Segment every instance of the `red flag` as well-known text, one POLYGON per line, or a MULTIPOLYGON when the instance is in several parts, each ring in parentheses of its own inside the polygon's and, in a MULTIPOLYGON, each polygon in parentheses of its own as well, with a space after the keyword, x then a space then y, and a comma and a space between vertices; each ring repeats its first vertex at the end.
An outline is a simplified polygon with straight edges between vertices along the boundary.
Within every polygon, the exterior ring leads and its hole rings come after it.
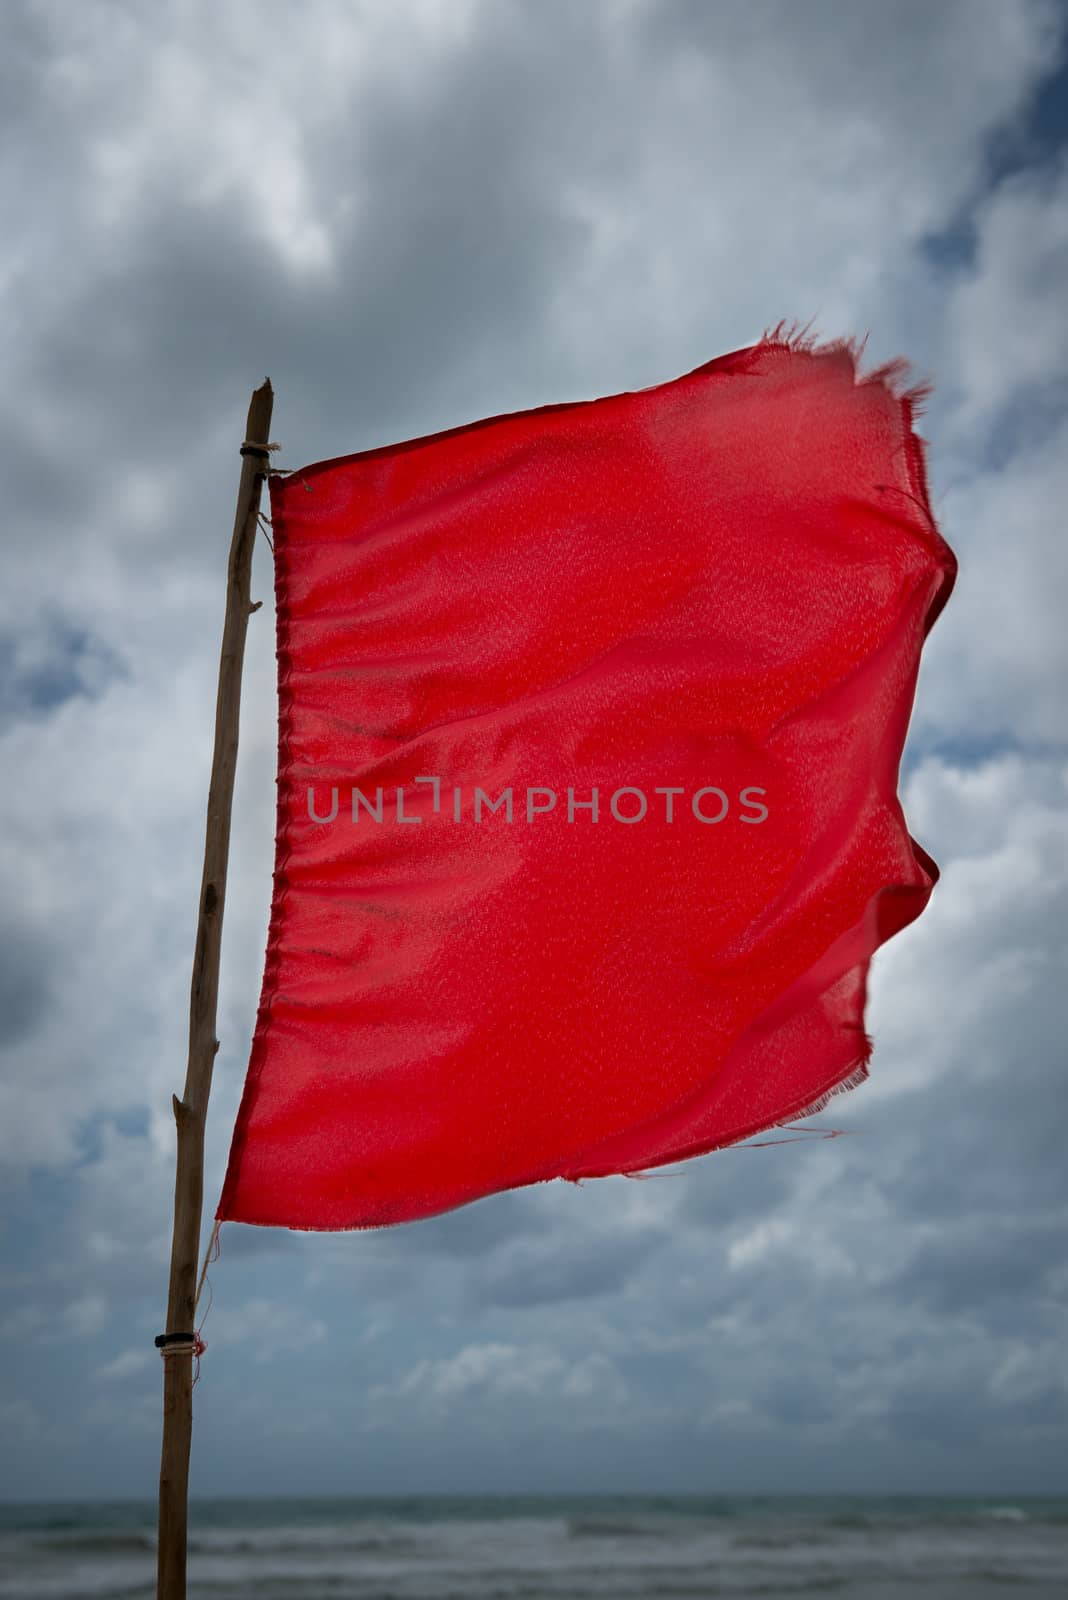
POLYGON ((590 402, 538 408, 270 478, 276 570, 280 720, 277 858, 262 999, 218 1219, 334 1230, 412 1221, 521 1184, 640 1170, 721 1147, 798 1116, 866 1076, 865 985, 873 950, 922 911, 938 871, 907 831, 895 788, 924 636, 952 588, 956 565, 931 516, 920 442, 897 366, 859 380, 851 346, 817 349, 775 335, 665 385, 590 402))

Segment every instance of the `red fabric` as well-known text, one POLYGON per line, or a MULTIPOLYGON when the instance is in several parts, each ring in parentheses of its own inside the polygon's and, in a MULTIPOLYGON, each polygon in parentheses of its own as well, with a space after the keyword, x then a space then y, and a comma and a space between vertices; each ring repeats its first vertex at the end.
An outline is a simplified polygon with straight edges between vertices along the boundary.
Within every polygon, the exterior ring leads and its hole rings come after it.
POLYGON ((261 1006, 218 1219, 333 1230, 412 1221, 521 1184, 639 1170, 720 1147, 797 1116, 865 1075, 864 986, 873 950, 923 910, 938 869, 907 833, 895 788, 923 638, 953 585, 955 561, 932 521, 911 401, 891 368, 860 382, 850 347, 816 350, 772 338, 654 389, 510 415, 270 479, 276 568, 280 718, 277 866, 261 1006), (515 812, 473 810, 476 785, 493 801, 511 786, 515 812), (382 788, 383 821, 349 807, 354 785, 373 803, 382 788), (556 791, 557 807, 526 816, 527 789, 556 791), (600 809, 567 811, 567 789, 600 809), (679 787, 668 823, 662 787, 679 787))

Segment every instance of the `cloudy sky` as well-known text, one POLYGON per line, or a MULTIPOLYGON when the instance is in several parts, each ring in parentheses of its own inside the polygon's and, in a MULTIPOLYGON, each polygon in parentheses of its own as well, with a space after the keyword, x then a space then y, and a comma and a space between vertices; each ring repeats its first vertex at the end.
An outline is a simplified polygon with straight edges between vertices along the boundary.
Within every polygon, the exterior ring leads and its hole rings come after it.
MULTIPOLYGON (((270 373, 281 464, 291 467, 508 410, 664 381, 795 317, 825 336, 868 332, 871 363, 906 354, 935 388, 925 419, 935 511, 962 573, 926 654, 904 779, 910 829, 944 868, 930 911, 876 958, 869 1026, 877 1044, 870 1082, 815 1120, 850 1137, 717 1153, 652 1180, 541 1185, 384 1233, 313 1236, 226 1226, 196 1407, 196 1493, 516 1489, 1068 1491, 1064 934, 1068 864, 1064 504, 1068 501, 1068 80, 1064 7, 1039 0, 805 0, 299 0, 181 0, 157 8, 122 0, 17 0, 3 9, 0 437, 6 536, 0 614, 0 1159, 2 1163, 0 1495, 32 1497, 154 1494, 173 1160, 170 1093, 181 1085, 225 564, 248 395, 270 373)), ((260 543, 252 592, 266 602, 250 628, 216 1077, 209 1121, 207 1211, 218 1196, 258 995, 273 860, 274 658, 269 549, 260 543)))

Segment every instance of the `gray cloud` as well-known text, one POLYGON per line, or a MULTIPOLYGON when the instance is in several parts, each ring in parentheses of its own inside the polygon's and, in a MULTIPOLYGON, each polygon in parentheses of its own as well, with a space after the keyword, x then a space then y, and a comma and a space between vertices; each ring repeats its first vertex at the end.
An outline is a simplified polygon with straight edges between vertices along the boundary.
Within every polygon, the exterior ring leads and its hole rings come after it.
POLYGON ((43 1016, 50 999, 52 985, 49 961, 50 947, 48 941, 21 925, 7 912, 0 916, 0 1049, 8 1042, 21 1039, 32 1032, 43 1016))

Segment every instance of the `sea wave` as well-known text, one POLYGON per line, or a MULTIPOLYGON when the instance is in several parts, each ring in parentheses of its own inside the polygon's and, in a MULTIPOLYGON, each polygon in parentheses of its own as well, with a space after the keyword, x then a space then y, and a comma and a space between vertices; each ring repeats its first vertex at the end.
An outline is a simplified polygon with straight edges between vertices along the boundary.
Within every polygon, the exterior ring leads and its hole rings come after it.
POLYGON ((833 1542, 833 1537, 829 1530, 817 1527, 788 1528, 751 1530, 733 1535, 730 1540, 730 1548, 745 1550, 779 1550, 828 1546, 833 1542))
POLYGON ((104 1530, 93 1532, 82 1529, 71 1533, 58 1532, 49 1537, 35 1537, 27 1542, 32 1549, 77 1555, 101 1555, 150 1552, 154 1555, 156 1548, 156 1537, 154 1532, 115 1532, 104 1530))
POLYGON ((566 1526, 567 1536, 573 1538, 649 1538, 678 1537, 678 1518, 671 1521, 655 1521, 638 1517, 610 1516, 581 1516, 568 1519, 566 1526))

